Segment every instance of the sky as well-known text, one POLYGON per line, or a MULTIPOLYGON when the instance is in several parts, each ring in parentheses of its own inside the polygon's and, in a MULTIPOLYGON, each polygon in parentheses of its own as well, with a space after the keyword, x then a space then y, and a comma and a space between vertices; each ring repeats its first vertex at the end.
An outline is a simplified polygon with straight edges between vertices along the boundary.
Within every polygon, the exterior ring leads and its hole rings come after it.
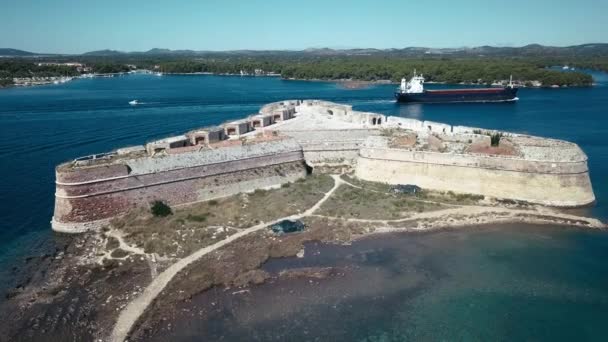
POLYGON ((81 53, 94 50, 107 49, 126 51, 143 51, 155 48, 204 50, 268 49, 343 48, 401 48, 411 46, 438 47, 457 47, 486 45, 501 46, 520 46, 532 43, 556 46, 608 42, 608 0, 415 0, 349 0, 242 0, 146 0, 0 0, 0 48, 13 48, 42 53, 81 53))

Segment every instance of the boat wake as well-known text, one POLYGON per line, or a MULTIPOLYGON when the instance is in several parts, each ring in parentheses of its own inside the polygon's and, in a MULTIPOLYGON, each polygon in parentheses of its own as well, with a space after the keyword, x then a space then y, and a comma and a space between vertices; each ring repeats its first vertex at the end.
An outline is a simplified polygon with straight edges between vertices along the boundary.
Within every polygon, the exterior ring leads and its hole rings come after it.
POLYGON ((357 100, 349 102, 352 104, 355 105, 376 104, 387 104, 395 102, 394 100, 390 99, 391 100, 385 99, 380 99, 378 100, 363 100, 357 101, 357 100))

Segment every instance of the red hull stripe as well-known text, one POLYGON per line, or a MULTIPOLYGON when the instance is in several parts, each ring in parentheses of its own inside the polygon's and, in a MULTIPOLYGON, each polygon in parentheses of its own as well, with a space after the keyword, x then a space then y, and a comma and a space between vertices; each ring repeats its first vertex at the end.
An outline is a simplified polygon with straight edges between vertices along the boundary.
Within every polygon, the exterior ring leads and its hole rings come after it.
POLYGON ((428 93, 437 94, 468 94, 489 93, 498 93, 503 92, 506 90, 502 88, 479 88, 477 89, 464 89, 442 90, 427 90, 428 93))

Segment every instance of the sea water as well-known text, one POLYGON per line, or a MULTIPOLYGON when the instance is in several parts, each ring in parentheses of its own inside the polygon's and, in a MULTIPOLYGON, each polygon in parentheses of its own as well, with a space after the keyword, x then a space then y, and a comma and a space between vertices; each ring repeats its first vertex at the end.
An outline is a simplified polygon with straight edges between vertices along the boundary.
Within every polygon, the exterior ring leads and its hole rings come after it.
MULTIPOLYGON (((421 104, 399 105, 392 100, 394 85, 379 85, 350 91, 330 82, 288 81, 273 77, 167 76, 134 75, 110 78, 80 79, 65 84, 0 90, 0 237, 0 287, 11 286, 12 270, 24 257, 42 252, 54 243, 50 228, 54 199, 54 166, 80 156, 109 151, 124 146, 143 144, 148 141, 185 132, 193 128, 218 124, 254 113, 265 103, 287 99, 320 99, 353 105, 355 109, 426 120, 524 133, 567 140, 577 143, 588 154, 590 172, 597 204, 583 213, 608 220, 608 129, 608 77, 601 73, 593 73, 597 84, 593 87, 557 89, 520 89, 517 103, 477 104, 421 104), (131 106, 128 102, 136 99, 141 105, 131 106)), ((583 232, 576 230, 567 236, 583 246, 576 251, 591 260, 602 255, 605 245, 595 243, 605 238, 606 232, 583 232)), ((579 264, 581 284, 605 269, 579 264)), ((484 292, 474 299, 492 315, 496 307, 484 302, 484 292)), ((573 301, 572 310, 590 310, 589 306, 573 301)), ((530 258, 528 267, 542 267, 537 258, 530 258)), ((565 255, 562 263, 558 262, 552 267, 571 267, 565 255)), ((523 257, 534 251, 523 248, 517 251, 523 257)), ((472 279, 476 279, 476 267, 469 269, 472 279)), ((487 239, 500 238, 500 234, 490 235, 487 239)), ((545 305, 553 307, 561 304, 552 302, 545 305)), ((573 313, 581 318, 586 314, 573 313)))
POLYGON ((376 235, 359 240, 348 246, 308 243, 304 258, 271 259, 263 267, 275 277, 280 270, 308 267, 334 267, 333 275, 325 279, 306 278, 278 280, 274 278, 263 285, 251 286, 249 290, 214 288, 177 305, 169 321, 159 323, 154 334, 144 337, 150 341, 357 341, 365 342, 410 341, 575 341, 607 340, 608 330, 605 323, 608 318, 608 265, 605 261, 608 256, 608 236, 584 229, 541 225, 500 224, 421 233, 396 233, 376 235))

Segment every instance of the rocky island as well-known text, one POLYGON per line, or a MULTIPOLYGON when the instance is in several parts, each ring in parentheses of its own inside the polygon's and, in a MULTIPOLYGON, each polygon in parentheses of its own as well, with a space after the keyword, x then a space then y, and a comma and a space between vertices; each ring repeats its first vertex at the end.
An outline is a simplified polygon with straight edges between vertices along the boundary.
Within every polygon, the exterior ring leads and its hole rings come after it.
POLYGON ((237 294, 245 287, 272 279, 300 277, 321 278, 336 276, 340 271, 331 268, 291 270, 272 274, 259 268, 268 258, 304 255, 304 242, 346 243, 372 233, 423 230, 502 222, 554 223, 603 229, 604 224, 596 219, 574 215, 559 208, 587 206, 595 201, 584 152, 575 144, 560 140, 355 111, 350 106, 315 100, 288 100, 264 105, 257 114, 216 127, 195 129, 182 135, 101 154, 79 158, 56 167, 56 201, 52 227, 57 232, 72 233, 55 253, 43 260, 44 268, 11 291, 2 336, 24 339, 145 340, 171 325, 178 303, 188 302, 193 296, 214 286, 233 288, 237 294), (299 222, 302 230, 280 233, 273 228, 286 222, 299 222))

